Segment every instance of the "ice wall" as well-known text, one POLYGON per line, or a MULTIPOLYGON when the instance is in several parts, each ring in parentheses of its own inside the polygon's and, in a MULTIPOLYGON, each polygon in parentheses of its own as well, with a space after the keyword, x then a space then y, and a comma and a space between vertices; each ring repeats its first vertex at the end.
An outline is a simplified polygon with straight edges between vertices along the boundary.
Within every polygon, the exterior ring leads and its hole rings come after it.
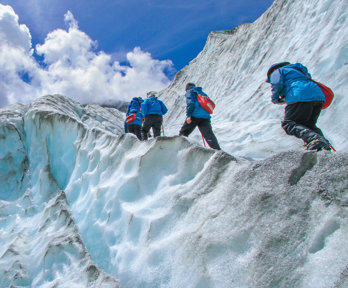
POLYGON ((120 138, 119 142, 106 146, 103 140, 94 140, 92 135, 82 146, 76 159, 84 164, 84 170, 76 169, 66 190, 68 199, 86 245, 96 262, 106 271, 118 277, 123 287, 317 287, 344 287, 347 283, 348 228, 347 221, 347 154, 293 152, 281 153, 266 160, 255 162, 235 158, 223 152, 215 152, 194 146, 181 137, 162 138, 141 144, 131 134, 120 138))
POLYGON ((77 103, 60 96, 48 96, 39 99, 28 106, 14 106, 0 111, 2 142, 8 153, 0 158, 0 167, 13 167, 9 159, 18 164, 15 174, 4 171, 14 179, 9 187, 0 191, 0 287, 9 287, 165 287, 210 288, 255 287, 346 287, 348 283, 347 271, 348 239, 348 196, 347 191, 348 153, 290 151, 277 154, 264 160, 253 161, 198 146, 181 137, 162 137, 142 143, 133 135, 122 135, 123 116, 115 110, 97 107, 82 107, 77 103))
MULTIPOLYGON (((348 121, 345 109, 348 105, 347 93, 348 89, 348 20, 348 2, 343 0, 300 0, 278 0, 254 23, 241 25, 231 30, 211 32, 201 53, 178 73, 170 86, 160 93, 160 97, 171 109, 165 119, 165 129, 168 135, 177 135, 185 119, 185 86, 187 82, 193 82, 202 87, 217 103, 212 120, 214 130, 223 150, 231 154, 258 159, 262 159, 279 152, 291 149, 302 151, 302 141, 286 135, 279 125, 283 115, 284 106, 273 105, 270 100, 271 94, 269 84, 265 83, 267 70, 274 63, 289 61, 293 63, 300 62, 307 66, 314 79, 322 82, 332 88, 336 96, 331 107, 323 111, 318 124, 335 147, 340 151, 348 151, 348 121)), ((202 145, 201 135, 197 131, 190 137, 202 145)))
POLYGON ((90 128, 91 133, 98 133, 102 126, 104 134, 110 133, 103 125, 105 121, 109 130, 116 132, 121 130, 122 122, 118 113, 95 106, 83 108, 77 103, 57 95, 40 98, 29 106, 21 105, 14 105, 0 111, 0 141, 1 146, 0 167, 0 287, 120 287, 116 279, 97 268, 83 242, 66 198, 66 194, 62 191, 70 178, 72 170, 76 163, 75 158, 76 150, 74 143, 81 133, 90 128), (114 120, 114 125, 108 122, 114 120), (103 110, 103 117, 99 113, 103 110))

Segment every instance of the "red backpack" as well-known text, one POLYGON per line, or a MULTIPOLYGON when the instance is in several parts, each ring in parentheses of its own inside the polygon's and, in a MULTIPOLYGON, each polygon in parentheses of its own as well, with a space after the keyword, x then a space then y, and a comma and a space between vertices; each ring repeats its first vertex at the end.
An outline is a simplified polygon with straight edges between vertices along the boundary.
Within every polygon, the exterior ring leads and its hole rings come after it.
POLYGON ((215 103, 207 96, 202 95, 197 93, 197 98, 199 103, 202 108, 206 110, 209 114, 212 114, 215 107, 215 103))
POLYGON ((326 99, 322 107, 322 109, 325 109, 330 106, 331 103, 334 97, 334 93, 333 92, 330 88, 319 82, 315 81, 311 79, 314 82, 319 86, 325 96, 325 100, 326 99))
POLYGON ((134 121, 136 120, 136 114, 132 114, 126 117, 126 123, 129 124, 134 121))

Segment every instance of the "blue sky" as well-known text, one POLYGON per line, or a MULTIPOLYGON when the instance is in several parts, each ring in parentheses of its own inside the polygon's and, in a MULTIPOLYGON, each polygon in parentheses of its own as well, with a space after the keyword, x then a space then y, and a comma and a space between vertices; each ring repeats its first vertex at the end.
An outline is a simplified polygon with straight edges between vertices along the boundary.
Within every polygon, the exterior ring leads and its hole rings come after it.
POLYGON ((196 57, 203 48, 210 32, 218 30, 230 30, 242 23, 253 22, 269 8, 274 0, 233 0, 194 0, 190 1, 178 0, 57 0, 2 0, 0 4, 0 108, 16 102, 29 103, 38 97, 48 94, 60 94, 71 98, 83 104, 91 103, 104 104, 130 100, 134 97, 144 97, 148 91, 160 91, 168 86, 176 73, 196 57))
POLYGON ((126 59, 125 54, 138 45, 143 50, 151 53, 152 57, 160 60, 169 59, 173 61, 175 69, 179 70, 189 63, 203 48, 209 32, 216 30, 229 30, 242 23, 254 21, 269 8, 274 0, 194 0, 190 1, 180 0, 52 0, 5 0, 0 3, 11 5, 19 17, 19 22, 27 25, 31 33, 33 45, 43 42, 48 33, 58 28, 65 28, 64 15, 67 11, 71 11, 77 21, 81 30, 98 42, 98 49, 112 55, 117 60, 122 62, 126 59))

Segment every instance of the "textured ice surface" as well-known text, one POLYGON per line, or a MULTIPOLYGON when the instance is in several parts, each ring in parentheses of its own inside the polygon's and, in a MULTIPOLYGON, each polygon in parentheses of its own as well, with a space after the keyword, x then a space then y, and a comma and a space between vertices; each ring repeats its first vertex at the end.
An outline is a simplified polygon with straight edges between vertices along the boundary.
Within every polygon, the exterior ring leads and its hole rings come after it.
MULTIPOLYGON (((0 110, 0 138, 1 144, 0 167, 0 268, 0 287, 119 287, 118 281, 98 268, 92 259, 90 254, 82 240, 64 192, 64 188, 69 180, 72 170, 76 163, 74 142, 79 132, 88 129, 89 125, 93 125, 91 130, 98 134, 100 124, 102 117, 109 117, 107 121, 113 120, 120 125, 108 125, 108 129, 119 131, 122 123, 118 113, 100 108, 83 108, 78 104, 60 96, 50 96, 40 99, 28 106, 16 105, 0 110), (110 117, 113 112, 115 116, 110 117), (92 119, 89 115, 94 115, 92 119)), ((102 129, 104 134, 109 133, 106 129, 102 129)))
POLYGON ((181 136, 163 137, 140 143, 134 135, 122 135, 122 116, 119 112, 96 107, 91 110, 60 96, 49 96, 38 99, 29 106, 14 106, 1 111, 2 146, 6 152, 0 159, 1 175, 12 180, 0 189, 0 287, 95 287, 233 287, 347 287, 348 227, 347 223, 348 205, 348 153, 342 153, 289 151, 276 154, 264 160, 252 161, 197 146, 181 136), (112 133, 103 127, 105 120, 114 124, 112 133))
MULTIPOLYGON (((213 98, 216 104, 212 120, 214 130, 223 150, 234 155, 262 159, 279 152, 291 149, 303 151, 302 141, 286 135, 280 126, 283 115, 284 105, 272 105, 270 85, 265 83, 267 70, 272 64, 284 61, 295 63, 300 62, 307 66, 314 79, 323 83, 332 88, 335 93, 335 98, 330 108, 323 110, 318 122, 318 125, 336 148, 341 151, 348 151, 348 122, 346 110, 348 103, 347 93, 348 89, 348 3, 343 0, 295 1, 281 0, 276 2, 258 20, 251 24, 244 24, 230 31, 211 32, 204 48, 194 60, 177 74, 172 84, 165 90, 160 93, 160 97, 170 108, 164 123, 167 135, 177 135, 185 119, 185 86, 187 82, 194 82, 213 98)), ((196 131, 190 138, 202 145, 200 132, 196 131)))

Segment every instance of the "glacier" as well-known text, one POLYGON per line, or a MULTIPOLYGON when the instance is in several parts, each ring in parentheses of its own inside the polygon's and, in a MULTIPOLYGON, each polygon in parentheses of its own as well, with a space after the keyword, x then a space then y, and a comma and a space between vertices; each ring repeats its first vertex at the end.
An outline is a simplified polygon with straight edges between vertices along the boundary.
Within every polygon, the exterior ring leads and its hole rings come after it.
POLYGON ((177 74, 170 86, 158 94, 170 109, 164 121, 165 136, 140 143, 134 135, 123 133, 124 112, 91 104, 86 106, 60 95, 46 95, 27 105, 15 104, 0 110, 0 287, 185 287, 189 288, 272 287, 348 287, 348 173, 347 117, 345 112, 348 69, 348 2, 341 0, 278 0, 254 23, 241 25, 230 31, 217 31, 210 34, 203 50, 190 64, 177 74), (330 86, 335 92, 335 101, 320 117, 319 124, 338 152, 306 152, 298 139, 285 135, 280 126, 283 108, 270 104, 270 89, 264 81, 269 64, 283 60, 298 61, 307 65, 314 78, 330 86), (197 131, 188 138, 176 136, 185 118, 184 85, 190 81, 202 86, 217 104, 213 117, 213 127, 224 151, 216 151, 202 147, 201 136, 197 131))
POLYGON ((263 160, 251 160, 201 147, 180 136, 161 137, 140 143, 134 135, 122 134, 123 114, 111 108, 107 109, 94 105, 83 107, 78 103, 64 97, 56 95, 40 98, 29 105, 17 105, 1 110, 1 159, 0 220, 1 224, 0 279, 1 287, 347 287, 348 226, 347 221, 348 194, 347 189, 348 156, 346 152, 339 153, 291 151, 278 153, 263 160))
MULTIPOLYGON (((302 141, 286 135, 280 126, 284 108, 270 103, 271 93, 269 84, 265 83, 267 70, 272 64, 285 61, 293 63, 299 62, 307 66, 314 79, 328 85, 335 93, 335 100, 330 108, 322 111, 318 125, 336 149, 347 152, 348 123, 345 110, 348 104, 347 90, 348 66, 348 2, 343 0, 319 0, 291 1, 281 0, 275 2, 256 22, 241 25, 231 30, 211 32, 204 48, 199 55, 178 73, 168 89, 160 92, 160 98, 171 108, 165 120, 165 130, 170 135, 176 135, 185 120, 185 102, 184 91, 186 83, 192 82, 199 86, 214 100, 216 106, 212 120, 213 128, 223 150, 231 154, 256 159, 263 159, 277 152, 284 152, 292 149, 302 151, 302 141)), ((190 137, 202 145, 201 135, 197 132, 190 137)))

